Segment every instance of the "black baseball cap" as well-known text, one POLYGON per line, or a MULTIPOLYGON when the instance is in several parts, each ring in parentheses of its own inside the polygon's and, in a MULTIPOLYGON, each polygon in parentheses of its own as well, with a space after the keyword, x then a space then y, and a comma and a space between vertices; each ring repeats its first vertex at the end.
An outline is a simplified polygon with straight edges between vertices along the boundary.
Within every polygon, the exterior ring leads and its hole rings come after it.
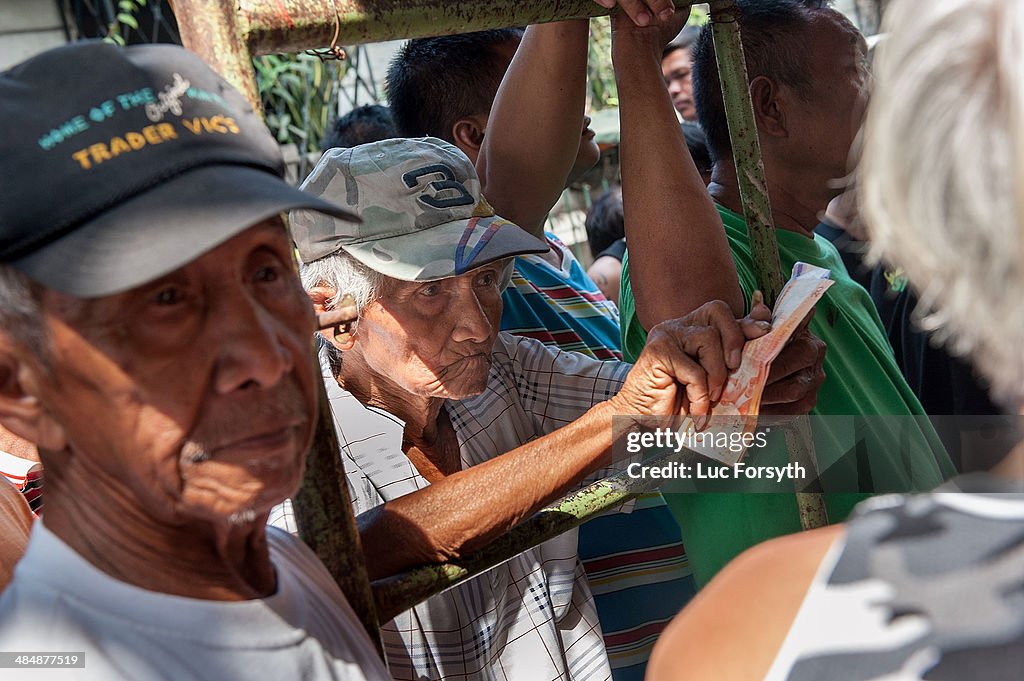
POLYGON ((277 144, 247 100, 194 54, 173 45, 149 45, 124 48, 99 42, 82 42, 47 51, 0 74, 0 212, 0 260, 46 286, 79 297, 105 296, 130 289, 173 271, 258 222, 293 209, 308 209, 358 223, 353 213, 300 191, 283 180, 284 162, 277 144))

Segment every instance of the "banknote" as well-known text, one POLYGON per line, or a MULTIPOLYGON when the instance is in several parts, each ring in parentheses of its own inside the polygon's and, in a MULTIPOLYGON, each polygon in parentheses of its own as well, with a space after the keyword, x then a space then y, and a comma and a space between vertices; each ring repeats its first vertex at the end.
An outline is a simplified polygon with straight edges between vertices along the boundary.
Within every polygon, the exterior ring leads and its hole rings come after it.
POLYGON ((699 419, 685 418, 680 430, 693 445, 691 449, 723 463, 732 464, 742 460, 747 447, 723 448, 715 444, 723 441, 736 442, 752 441, 738 435, 755 432, 757 425, 757 418, 764 390, 767 383, 772 361, 777 357, 805 317, 834 282, 830 278, 830 270, 798 262, 794 265, 791 277, 778 297, 772 315, 772 328, 769 333, 745 344, 740 367, 730 375, 721 398, 709 417, 699 419))

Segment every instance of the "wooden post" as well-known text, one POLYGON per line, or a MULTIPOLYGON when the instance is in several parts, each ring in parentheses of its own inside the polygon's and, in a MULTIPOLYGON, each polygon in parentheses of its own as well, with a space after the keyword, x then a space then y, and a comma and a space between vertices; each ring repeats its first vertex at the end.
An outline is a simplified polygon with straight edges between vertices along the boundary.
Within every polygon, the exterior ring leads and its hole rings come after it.
MULTIPOLYGON (((734 0, 719 0, 710 4, 716 58, 726 111, 731 144, 758 287, 764 292, 767 304, 772 307, 787 278, 782 272, 767 186, 749 89, 749 83, 737 17, 738 10, 734 0)), ((805 417, 799 417, 787 431, 786 440, 792 461, 813 466, 815 461, 809 423, 805 417)), ((801 525, 806 530, 827 525, 827 513, 823 495, 819 492, 799 492, 797 496, 801 525)))

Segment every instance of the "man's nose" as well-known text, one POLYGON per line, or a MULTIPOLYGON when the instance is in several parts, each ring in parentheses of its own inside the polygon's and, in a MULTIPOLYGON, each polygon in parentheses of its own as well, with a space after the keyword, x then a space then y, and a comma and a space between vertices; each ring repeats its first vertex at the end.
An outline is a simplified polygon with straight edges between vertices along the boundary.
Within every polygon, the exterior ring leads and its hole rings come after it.
POLYGON ((475 293, 470 292, 455 299, 450 311, 455 317, 455 321, 452 336, 453 340, 483 343, 489 339, 493 328, 492 322, 487 313, 487 307, 475 293))
POLYGON ((294 367, 294 358, 285 342, 283 321, 247 295, 241 295, 233 303, 223 306, 221 316, 216 322, 219 326, 219 348, 215 379, 215 388, 219 394, 225 394, 254 385, 260 387, 272 387, 294 367))

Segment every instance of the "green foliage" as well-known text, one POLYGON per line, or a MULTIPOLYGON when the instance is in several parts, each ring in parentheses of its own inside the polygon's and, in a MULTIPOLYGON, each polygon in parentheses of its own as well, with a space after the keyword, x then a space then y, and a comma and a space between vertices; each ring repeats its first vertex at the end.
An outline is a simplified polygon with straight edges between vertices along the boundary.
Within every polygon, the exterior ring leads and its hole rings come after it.
POLYGON ((265 113, 265 122, 281 144, 295 144, 301 154, 319 150, 320 145, 333 121, 340 89, 339 83, 346 70, 347 62, 333 60, 323 61, 315 56, 302 53, 291 55, 269 55, 253 59, 257 77, 257 83, 265 113))
POLYGON ((611 26, 609 17, 598 17, 591 21, 591 34, 589 46, 588 73, 588 86, 589 110, 596 111, 607 108, 613 108, 618 106, 618 98, 611 56, 611 26))
POLYGON ((104 41, 122 46, 126 45, 125 32, 125 27, 134 30, 138 30, 139 24, 136 15, 147 4, 147 0, 119 0, 117 4, 118 12, 115 18, 107 27, 107 34, 104 38, 104 41))

